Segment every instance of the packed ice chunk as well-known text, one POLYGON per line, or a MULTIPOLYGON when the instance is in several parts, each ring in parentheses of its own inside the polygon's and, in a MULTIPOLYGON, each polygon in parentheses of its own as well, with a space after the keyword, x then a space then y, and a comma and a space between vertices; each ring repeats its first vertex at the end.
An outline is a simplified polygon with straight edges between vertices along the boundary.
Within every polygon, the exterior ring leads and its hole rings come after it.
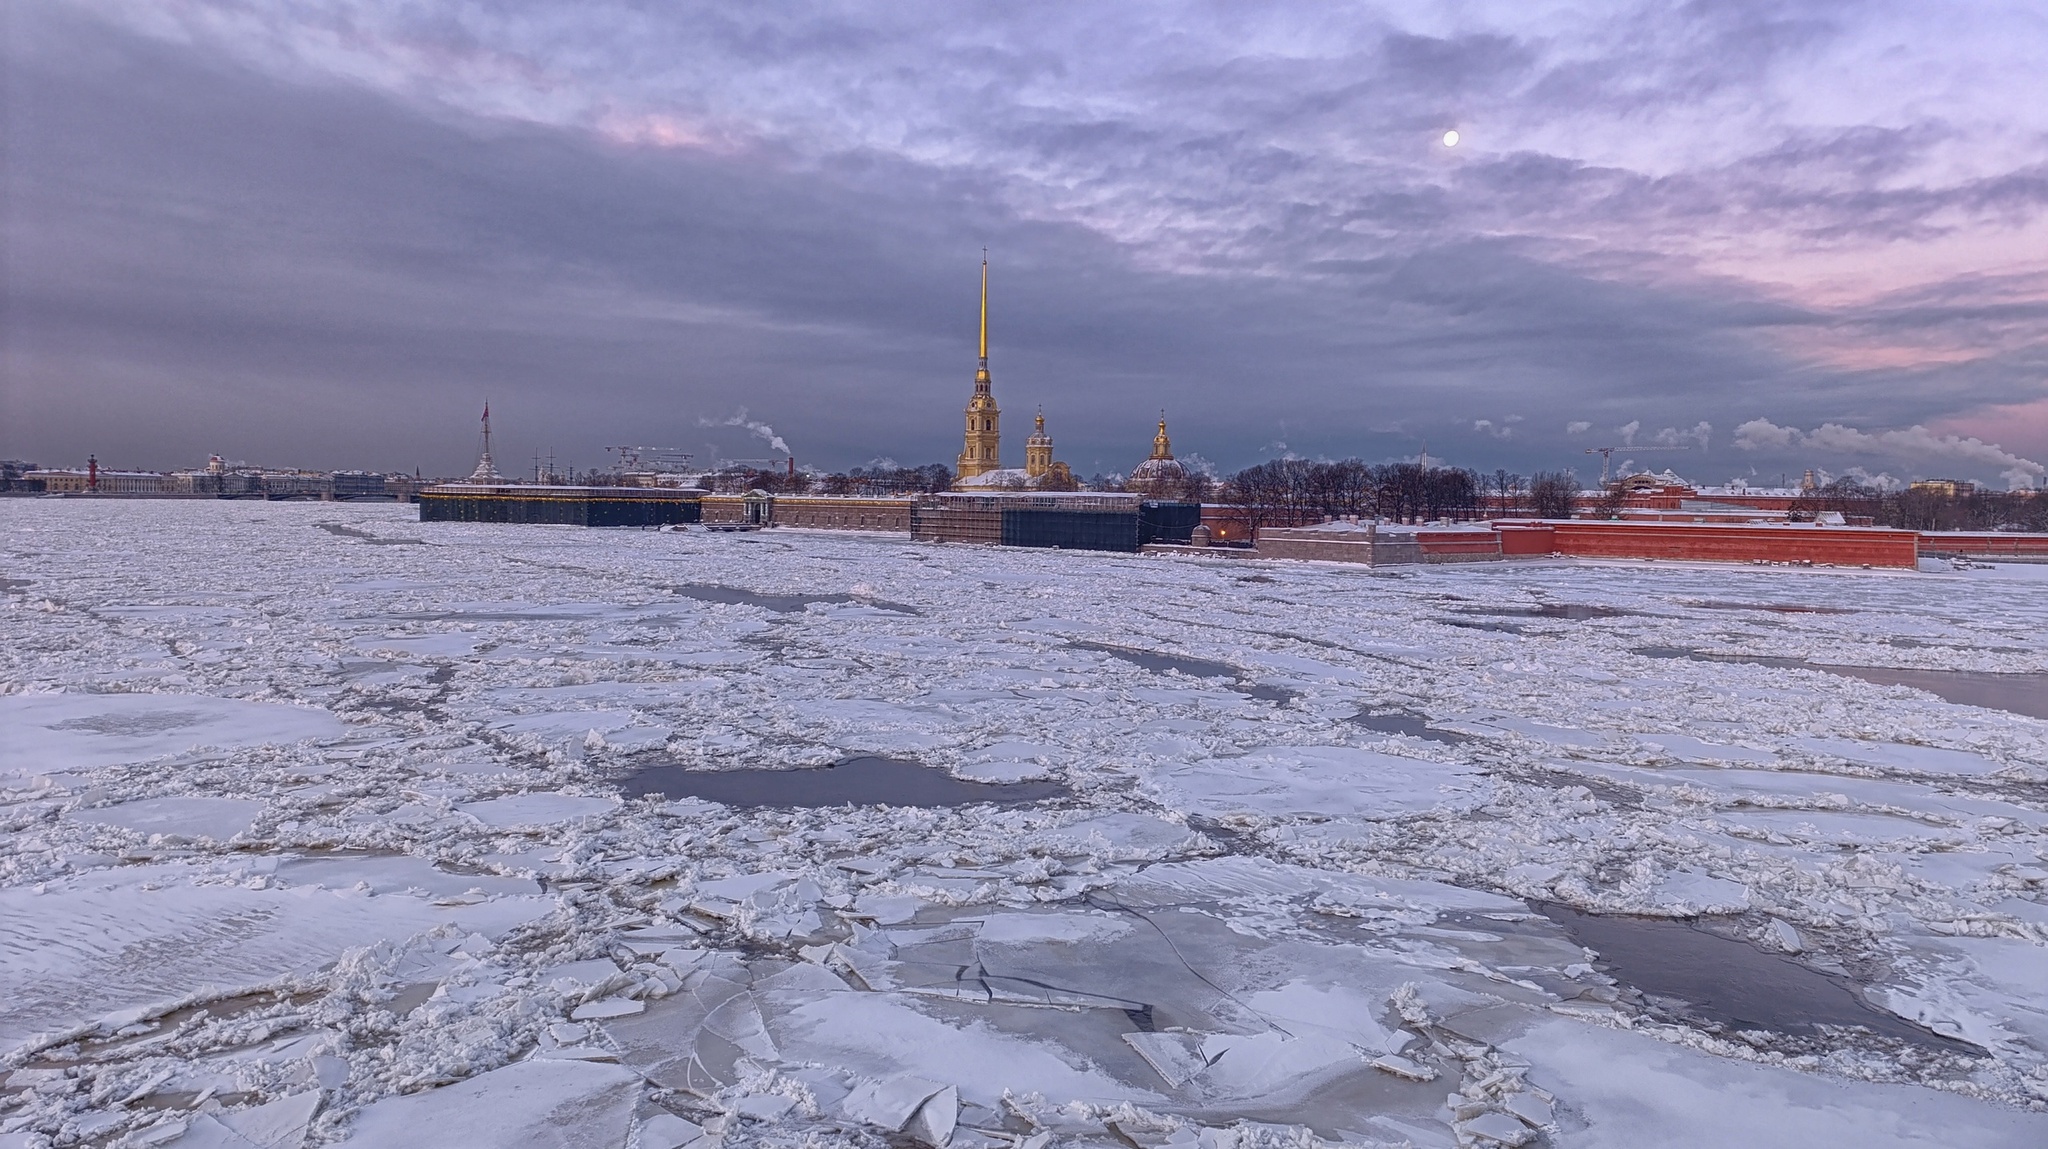
POLYGON ((1199 834, 1180 823, 1129 812, 1115 812, 1084 819, 1064 826, 1034 832, 1023 841, 1030 850, 1060 856, 1090 856, 1109 861, 1135 861, 1159 858, 1187 850, 1202 840, 1199 834))
POLYGON ((150 865, 98 871, 45 886, 0 889, 0 997, 9 1007, 0 1013, 0 1041, 13 1041, 40 1031, 61 1029, 117 1009, 171 1002, 213 991, 227 992, 271 982, 287 973, 311 971, 355 948, 405 939, 446 924, 493 935, 548 913, 554 903, 544 898, 497 898, 474 906, 442 907, 412 897, 369 897, 355 891, 253 889, 239 885, 187 885, 190 874, 180 866, 150 865))
POLYGON ((459 805, 457 810, 492 828, 510 829, 580 822, 601 816, 617 808, 618 800, 595 797, 579 797, 549 793, 527 793, 459 805))
POLYGON ((1056 770, 1040 762, 1017 760, 989 759, 963 763, 952 771, 956 776, 973 781, 994 784, 1007 784, 1047 779, 1054 776, 1056 770))
POLYGON ((1930 746, 1846 739, 1800 738, 1793 741, 1794 746, 1813 754, 1915 773, 1967 776, 1984 776, 2003 769, 2000 763, 1971 752, 1930 746))
POLYGON ((1484 1145, 1521 1146, 1534 1139, 1537 1134, 1528 1125, 1505 1113, 1489 1112, 1458 1122, 1456 1128, 1460 1134, 1484 1145))
POLYGON ((673 1114, 661 1113, 648 1118, 639 1125, 635 1139, 638 1149, 682 1149, 698 1139, 704 1132, 702 1127, 673 1114))
POLYGON ((1331 816, 1367 819, 1385 818, 1425 809, 1471 807, 1481 803, 1485 781, 1469 766, 1397 756, 1353 747, 1266 747, 1239 758, 1215 759, 1150 768, 1150 786, 1163 804, 1184 812, 1218 818, 1244 814, 1272 817, 1331 816))
POLYGON ((1200 1052, 1207 1065, 1199 1079, 1222 1096, 1241 1098, 1262 1097, 1283 1090, 1303 1090, 1346 1070, 1361 1068, 1365 1061, 1349 1043, 1319 1034, 1294 1036, 1274 1031, 1256 1034, 1210 1034, 1203 1039, 1200 1052))
POLYGON ((1658 912, 1684 917, 1706 914, 1741 912, 1749 908, 1751 899, 1747 885, 1690 869, 1680 869, 1664 874, 1649 897, 1658 912))
POLYGON ((386 653, 421 659, 462 658, 474 654, 485 640, 475 636, 456 633, 425 635, 371 636, 356 638, 352 644, 357 650, 373 654, 386 653))
POLYGON ((1538 741, 1564 746, 1591 749, 1605 747, 1609 739, 1603 734, 1540 720, 1512 717, 1490 716, 1483 719, 1467 719, 1480 728, 1515 733, 1538 741))
POLYGON ((1744 808, 1718 812, 1715 818, 1726 826, 1775 839, 1785 839, 1820 845, 1842 847, 1877 845, 1894 842, 1913 842, 1963 844, 1975 836, 1969 831, 1889 813, 1842 812, 1819 810, 1768 810, 1744 808))
POLYGON ((1865 995, 1882 1007, 1941 1034, 1989 1050, 2015 1052, 2021 1048, 2048 1049, 2048 950, 2033 940, 2007 937, 1914 938, 1892 983, 1870 988, 1865 995))
POLYGON ((1371 1059, 1369 1063, 1375 1068, 1405 1079, 1420 1082, 1433 1081, 1438 1076, 1435 1069, 1404 1056, 1396 1054, 1383 1054, 1371 1059))
POLYGON ((224 842, 251 830, 257 817, 263 811, 263 803, 255 800, 213 797, 163 797, 74 811, 70 816, 73 820, 120 827, 150 836, 165 835, 186 838, 206 838, 224 842))
POLYGON ((2048 1139, 2048 1117, 1940 1091, 1833 1078, 1784 1067, 1719 1057, 1643 1034, 1559 1018, 1532 1021, 1496 1039, 1500 1049, 1529 1065, 1528 1080, 1569 1103, 1575 1121, 1586 1126, 1572 1135, 1572 1144, 1617 1147, 1651 1145, 1704 1149, 1738 1145, 1763 1149, 1805 1149, 1819 1145, 1907 1145, 2036 1146, 2048 1139))
POLYGON ((947 1086, 923 1102, 902 1131, 908 1137, 934 1149, 942 1149, 949 1144, 954 1134, 959 1114, 959 1097, 956 1087, 947 1086))
POLYGON ((8 732, 0 741, 0 775, 44 774, 146 760, 199 747, 231 748, 341 737, 348 729, 330 712, 304 707, 206 696, 174 694, 17 694, 0 696, 0 728, 8 732))
POLYGON ((911 1076, 901 1076, 857 1084, 839 1106, 847 1117, 895 1132, 903 1132, 926 1102, 948 1088, 944 1083, 911 1076))
POLYGON ((599 986, 618 978, 621 972, 617 964, 608 958, 596 958, 561 964, 545 970, 540 976, 540 982, 545 985, 599 986))
POLYGON ((1166 1032, 1132 1032, 1123 1034, 1122 1038, 1170 1087, 1182 1087, 1208 1067, 1208 1060, 1203 1051, 1203 1035, 1182 1031, 1166 1032))
POLYGON ((1805 947, 1804 940, 1794 926, 1780 919, 1773 918, 1765 929, 1765 938, 1774 947, 1782 952, 1795 954, 1803 951, 1805 947))
POLYGON ((359 1112, 343 1143, 355 1149, 422 1149, 458 1145, 470 1149, 618 1149, 625 1144, 641 1087, 640 1075, 618 1065, 573 1061, 523 1061, 438 1089, 381 1099, 359 1112))
POLYGON ((1747 747, 1709 742, 1689 736, 1667 733, 1639 735, 1637 740, 1653 748, 1661 750, 1676 758, 1694 761, 1750 763, 1768 765, 1777 762, 1777 756, 1768 752, 1747 747))
POLYGON ((1066 945, 1087 941, 1099 942, 1111 940, 1131 932, 1134 928, 1131 919, 1101 912, 1068 912, 1064 913, 999 913, 991 915, 983 921, 976 936, 981 944, 1015 946, 1066 945))
POLYGON ((1381 1021, 1387 1007, 1384 997, 1375 997, 1343 985, 1318 985, 1298 978, 1278 987, 1251 994, 1247 1000, 1250 1007, 1296 1036, 1313 1035, 1345 1042, 1367 1055, 1396 1052, 1406 1040, 1381 1021))
POLYGON ((172 1143, 179 1149, 300 1149, 306 1138, 307 1128, 320 1106, 323 1095, 315 1090, 284 1097, 266 1104, 245 1109, 198 1115, 191 1122, 184 1136, 172 1143))

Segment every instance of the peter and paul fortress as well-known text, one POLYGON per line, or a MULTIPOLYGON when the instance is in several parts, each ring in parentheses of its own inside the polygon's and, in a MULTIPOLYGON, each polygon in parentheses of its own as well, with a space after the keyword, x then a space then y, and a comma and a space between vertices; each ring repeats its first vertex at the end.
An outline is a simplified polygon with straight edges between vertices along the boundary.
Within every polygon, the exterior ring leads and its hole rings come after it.
POLYGON ((1068 464, 1054 460, 1052 438, 1047 434, 1042 410, 1036 414, 1033 434, 1027 439, 1025 465, 1022 469, 1004 468, 1001 461, 1000 410, 993 396, 989 360, 988 320, 989 316, 988 276, 989 266, 985 251, 981 272, 979 357, 972 395, 964 411, 965 433, 963 448, 956 462, 956 490, 1020 489, 1069 492, 1078 488, 1068 464))

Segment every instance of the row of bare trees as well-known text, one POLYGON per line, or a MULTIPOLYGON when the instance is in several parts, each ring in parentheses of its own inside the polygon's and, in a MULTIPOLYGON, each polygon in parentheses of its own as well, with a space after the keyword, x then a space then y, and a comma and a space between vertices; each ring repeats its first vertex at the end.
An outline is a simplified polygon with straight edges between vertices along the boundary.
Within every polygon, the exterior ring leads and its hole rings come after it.
POLYGON ((1238 508, 1248 527, 1295 525, 1348 514, 1404 522, 1502 517, 1570 518, 1580 487, 1570 472, 1539 472, 1531 478, 1501 470, 1487 476, 1462 468, 1428 467, 1416 463, 1370 464, 1354 458, 1339 461, 1277 460, 1248 468, 1230 477, 1221 487, 1221 500, 1238 508))
POLYGON ((1427 467, 1415 463, 1369 464, 1355 458, 1332 462, 1295 459, 1276 460, 1250 467, 1231 476, 1221 487, 1222 501, 1236 506, 1249 528, 1293 525, 1348 515, 1408 522, 1443 519, 1460 520, 1479 517, 1486 512, 1487 480, 1474 471, 1459 468, 1427 467))
POLYGON ((1916 530, 2009 530, 2048 532, 2048 492, 2034 491, 1995 492, 1981 490, 1958 494, 1927 488, 1886 491, 1842 478, 1801 497, 1791 508, 1796 518, 1831 512, 1868 517, 1877 525, 1916 530))
POLYGON ((1482 478, 1489 512, 1497 517, 1531 517, 1552 519, 1573 517, 1580 488, 1576 476, 1568 471, 1545 471, 1528 477, 1500 469, 1482 478))
POLYGON ((846 496, 879 497, 949 490, 954 478, 953 470, 940 462, 916 467, 854 468, 847 472, 820 475, 783 469, 734 466, 714 471, 703 478, 708 489, 716 493, 739 493, 759 489, 774 494, 800 494, 809 493, 846 496))

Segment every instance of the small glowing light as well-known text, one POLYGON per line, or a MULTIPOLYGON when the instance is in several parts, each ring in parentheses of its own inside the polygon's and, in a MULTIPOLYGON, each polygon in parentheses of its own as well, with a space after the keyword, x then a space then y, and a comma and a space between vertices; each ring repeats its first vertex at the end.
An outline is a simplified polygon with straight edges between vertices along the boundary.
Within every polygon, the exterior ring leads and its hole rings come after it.
POLYGON ((1442 140, 1445 147, 1455 147, 1459 142, 1461 137, 1459 132, 1455 130, 1449 130, 1444 133, 1442 140))

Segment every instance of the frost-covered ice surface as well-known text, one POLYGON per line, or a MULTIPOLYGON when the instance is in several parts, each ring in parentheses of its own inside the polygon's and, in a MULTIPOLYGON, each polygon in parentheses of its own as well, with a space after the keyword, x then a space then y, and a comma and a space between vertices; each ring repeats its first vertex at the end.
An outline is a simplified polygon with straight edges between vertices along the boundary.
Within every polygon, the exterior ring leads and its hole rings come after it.
POLYGON ((1928 670, 2048 672, 2048 568, 2004 566, 1928 576, 1565 562, 1404 571, 915 545, 901 538, 781 531, 743 535, 416 523, 405 506, 0 502, 0 1145, 731 1147, 812 1144, 1003 1145, 2048 1145, 2048 722, 1812 669, 1677 657, 1674 652, 1928 670), (881 754, 984 783, 1062 783, 1046 802, 939 807, 737 808, 677 796, 630 797, 621 780, 652 767, 801 769, 881 754), (1728 946, 1830 996, 1826 1012, 1760 984, 1718 1000, 1709 955, 1728 946), (1570 909, 1612 926, 1671 917, 1611 966, 1573 941, 1570 909))

